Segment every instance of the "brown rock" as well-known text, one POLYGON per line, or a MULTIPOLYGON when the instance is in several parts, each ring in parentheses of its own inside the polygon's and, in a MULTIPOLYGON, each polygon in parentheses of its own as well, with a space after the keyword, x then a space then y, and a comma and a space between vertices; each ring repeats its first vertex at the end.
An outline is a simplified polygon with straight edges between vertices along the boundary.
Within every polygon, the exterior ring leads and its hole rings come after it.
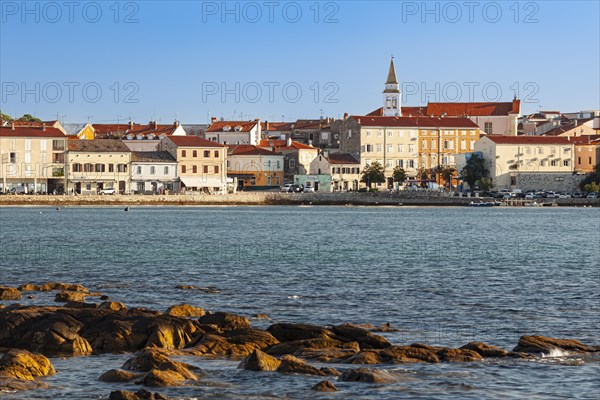
POLYGON ((143 374, 126 371, 116 369, 112 369, 102 374, 99 378, 100 381, 107 382, 128 382, 140 377, 143 374))
POLYGON ((384 362, 381 357, 379 351, 369 350, 364 350, 352 356, 345 360, 346 363, 355 364, 380 364, 384 362))
POLYGON ((178 285, 177 284, 176 289, 187 290, 198 290, 201 289, 197 286, 193 285, 178 285))
POLYGON ((34 300, 35 298, 36 297, 32 295, 28 295, 27 298, 27 299, 34 300))
POLYGON ((98 305, 94 303, 90 303, 75 301, 69 301, 63 305, 63 307, 68 308, 82 308, 93 309, 98 308, 98 305))
POLYGON ((390 383, 394 381, 393 377, 385 371, 375 369, 365 368, 359 368, 357 369, 352 369, 344 371, 339 378, 340 381, 357 382, 374 383, 379 384, 386 383, 390 383))
POLYGON ((34 380, 34 378, 46 376, 55 374, 55 370, 48 358, 40 354, 34 354, 24 350, 11 350, 0 359, 0 377, 28 381, 34 380))
POLYGON ((18 300, 22 298, 22 294, 21 293, 18 289, 10 287, 2 286, 0 286, 0 300, 18 300))
POLYGON ((256 329, 249 328, 227 331, 223 335, 211 334, 206 334, 202 336, 200 340, 191 347, 185 350, 192 354, 199 355, 209 355, 239 357, 244 357, 250 354, 255 350, 263 350, 278 343, 278 341, 269 332, 256 329))
POLYGON ((124 303, 121 302, 105 301, 99 304, 98 309, 100 310, 121 311, 125 311, 128 309, 127 308, 124 303))
POLYGON ((177 317, 201 317, 205 314, 205 310, 201 308, 189 305, 190 304, 181 304, 179 305, 173 305, 167 309, 166 314, 177 317))
MULTIPOLYGON (((173 372, 178 374, 182 379, 180 380, 198 380, 198 375, 190 370, 199 370, 195 367, 184 363, 173 361, 156 349, 145 349, 135 354, 137 355, 126 361, 122 368, 132 371, 149 372, 156 370, 173 372)), ((160 376, 156 376, 150 379, 156 379, 157 383, 161 378, 160 376)), ((174 375, 170 376, 165 375, 164 378, 178 378, 174 375)))
POLYGON ((483 357, 504 357, 508 356, 509 352, 505 350, 495 346, 489 345, 485 343, 481 342, 470 342, 459 349, 466 349, 474 351, 481 355, 483 357))
POLYGON ((215 313, 209 313, 199 318, 198 321, 201 325, 214 325, 223 331, 230 330, 235 330, 247 328, 250 328, 250 321, 245 317, 229 313, 221 312, 217 312, 215 313))
POLYGON ((439 357, 432 351, 428 349, 409 346, 391 346, 385 349, 375 350, 366 350, 360 352, 346 360, 347 363, 354 364, 383 364, 390 363, 394 364, 423 362, 436 363, 440 362, 439 357))
POLYGON ((600 351, 600 346, 588 346, 577 340, 571 339, 558 339, 541 336, 522 336, 519 341, 518 345, 513 350, 513 352, 517 352, 537 354, 545 352, 548 353, 553 350, 558 349, 575 352, 596 352, 600 351))
POLYGON ((306 359, 310 359, 322 362, 333 362, 338 363, 343 362, 349 358, 357 354, 356 350, 350 348, 344 349, 328 348, 320 349, 307 348, 303 349, 300 349, 291 354, 306 359))
POLYGON ((80 284, 70 284, 53 282, 49 282, 41 285, 31 284, 32 283, 21 285, 19 288, 20 290, 25 291, 40 291, 44 292, 57 290, 60 291, 73 291, 78 292, 89 293, 89 289, 80 284))
POLYGON ((336 335, 330 330, 320 326, 305 324, 280 323, 271 325, 267 330, 276 338, 281 342, 304 340, 311 339, 328 339, 335 338, 336 335))
POLYGON ((335 326, 330 330, 340 337, 348 339, 348 340, 358 342, 361 349, 382 349, 391 346, 390 342, 382 336, 376 335, 363 328, 350 324, 344 324, 335 326))
POLYGON ((448 362, 469 362, 482 361, 483 357, 478 353, 472 350, 464 349, 457 349, 447 348, 437 352, 438 357, 442 360, 448 362))
POLYGON ((149 392, 144 389, 141 389, 136 392, 122 391, 115 391, 111 392, 109 396, 109 400, 169 400, 169 398, 161 394, 157 393, 153 393, 149 392))
POLYGON ((309 339, 302 340, 288 341, 273 346, 268 349, 266 353, 278 356, 286 354, 294 354, 302 352, 309 349, 311 350, 332 349, 339 349, 350 350, 355 353, 360 350, 359 344, 356 342, 344 342, 328 337, 309 339))
POLYGON ((324 376, 328 375, 328 371, 320 370, 313 366, 293 356, 289 355, 284 355, 281 359, 281 365, 277 368, 277 372, 281 373, 292 374, 292 373, 314 375, 320 376, 324 376))
POLYGON ((81 292, 67 291, 63 291, 61 292, 56 294, 55 299, 55 301, 60 302, 84 302, 87 295, 87 293, 81 292))
POLYGON ((238 368, 254 371, 275 371, 281 365, 281 361, 267 354, 262 351, 257 349, 253 351, 250 355, 243 359, 239 365, 238 368))
POLYGON ((337 387, 334 384, 327 380, 324 380, 314 385, 311 389, 311 390, 321 392, 333 392, 338 391, 337 387))
POLYGON ((170 370, 165 370, 153 369, 144 376, 142 383, 148 386, 158 386, 162 387, 169 386, 178 386, 182 385, 186 381, 185 377, 178 372, 170 370))

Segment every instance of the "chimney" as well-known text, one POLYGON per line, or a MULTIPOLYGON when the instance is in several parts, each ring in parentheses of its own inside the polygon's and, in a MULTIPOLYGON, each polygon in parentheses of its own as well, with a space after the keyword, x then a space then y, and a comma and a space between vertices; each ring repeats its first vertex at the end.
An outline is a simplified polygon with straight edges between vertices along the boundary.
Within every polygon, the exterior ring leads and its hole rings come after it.
POLYGON ((213 123, 217 122, 217 118, 218 117, 214 116, 212 117, 211 118, 211 123, 213 123))
POLYGON ((14 119, 11 123, 11 130, 15 130, 15 126, 14 119))
POLYGON ((174 125, 175 127, 179 127, 180 126, 180 122, 177 120, 175 120, 174 125))
POLYGON ((343 116, 343 118, 344 120, 348 118, 348 114, 346 111, 343 116))
POLYGON ((45 124, 46 123, 42 122, 42 126, 41 127, 42 131, 45 131, 45 124))
POLYGON ((287 138, 286 143, 286 144, 288 147, 292 145, 292 140, 291 137, 287 138))
POLYGON ((267 121, 265 121, 265 131, 269 131, 269 122, 267 121))
POLYGON ((152 121, 151 124, 153 129, 157 129, 158 127, 157 121, 152 121))
POLYGON ((132 121, 130 121, 129 124, 130 129, 133 129, 134 127, 134 122, 132 121))

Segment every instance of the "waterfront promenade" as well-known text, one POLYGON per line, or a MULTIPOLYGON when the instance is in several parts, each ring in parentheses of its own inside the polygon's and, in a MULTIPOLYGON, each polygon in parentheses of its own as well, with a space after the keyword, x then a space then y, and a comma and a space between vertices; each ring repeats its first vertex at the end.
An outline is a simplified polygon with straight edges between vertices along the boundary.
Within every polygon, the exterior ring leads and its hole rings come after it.
MULTIPOLYGON (((485 201, 489 198, 459 197, 451 197, 443 193, 433 192, 409 192, 391 193, 385 192, 363 193, 352 192, 346 193, 290 193, 268 192, 253 192, 222 195, 98 195, 77 196, 67 195, 62 196, 32 195, 10 195, 0 196, 0 206, 115 206, 119 205, 134 206, 151 206, 155 205, 174 206, 187 205, 191 206, 214 205, 326 205, 371 206, 467 206, 472 202, 485 201)), ((600 206, 600 199, 541 199, 546 203, 555 203, 560 206, 600 206)))

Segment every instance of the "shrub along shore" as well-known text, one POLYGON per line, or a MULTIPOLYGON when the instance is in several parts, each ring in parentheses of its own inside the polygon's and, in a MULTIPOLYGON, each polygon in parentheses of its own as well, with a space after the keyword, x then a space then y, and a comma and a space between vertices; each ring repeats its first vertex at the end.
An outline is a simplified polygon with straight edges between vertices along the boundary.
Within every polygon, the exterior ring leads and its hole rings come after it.
MULTIPOLYGON (((345 193, 290 193, 268 192, 251 192, 223 195, 103 195, 75 196, 21 195, 0 195, 0 206, 123 206, 176 206, 180 205, 197 206, 226 205, 326 205, 371 206, 465 206, 472 202, 488 201, 493 199, 488 199, 469 197, 451 197, 437 192, 408 192, 394 193, 384 192, 362 193, 355 192, 345 193)), ((541 199, 537 202, 554 203, 560 206, 600 206, 600 199, 541 199)))

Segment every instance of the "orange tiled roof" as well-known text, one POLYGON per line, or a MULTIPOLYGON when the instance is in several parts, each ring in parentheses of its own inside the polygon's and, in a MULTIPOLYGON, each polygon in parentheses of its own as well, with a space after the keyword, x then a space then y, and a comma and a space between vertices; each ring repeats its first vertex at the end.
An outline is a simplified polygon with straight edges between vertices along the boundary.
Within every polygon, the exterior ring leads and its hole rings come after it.
POLYGON ((515 136, 491 135, 486 137, 491 140, 497 144, 528 144, 533 145, 540 144, 569 144, 573 142, 567 137, 553 136, 529 136, 525 135, 515 136))
POLYGON ((496 116, 507 115, 511 113, 519 113, 520 109, 520 100, 516 99, 511 102, 466 102, 462 103, 446 102, 429 102, 426 109, 426 114, 432 116, 439 116, 445 113, 448 116, 496 116))
POLYGON ((278 153, 268 150, 258 146, 250 145, 238 145, 229 148, 228 155, 267 155, 273 156, 274 155, 279 155, 278 153))
POLYGON ((169 139, 176 145, 180 147, 218 147, 223 148, 227 146, 196 136, 169 136, 169 139))
POLYGON ((0 136, 9 137, 50 137, 65 138, 65 134, 57 128, 46 126, 43 130, 40 124, 40 127, 26 126, 15 126, 14 129, 10 126, 0 127, 0 136))
POLYGON ((206 132, 224 132, 228 133, 229 132, 233 133, 240 132, 249 132, 257 125, 257 121, 215 121, 207 128, 206 132), (225 131, 222 129, 228 126, 231 130, 225 131), (237 131, 234 128, 239 126, 241 130, 237 131))
POLYGON ((329 154, 327 158, 330 164, 360 164, 360 160, 359 162, 352 154, 348 153, 331 153, 333 154, 329 154))
POLYGON ((476 124, 468 118, 456 117, 451 117, 437 118, 417 116, 418 117, 394 117, 360 116, 350 116, 354 119, 362 126, 385 127, 396 127, 419 128, 478 128, 478 125, 476 124))

